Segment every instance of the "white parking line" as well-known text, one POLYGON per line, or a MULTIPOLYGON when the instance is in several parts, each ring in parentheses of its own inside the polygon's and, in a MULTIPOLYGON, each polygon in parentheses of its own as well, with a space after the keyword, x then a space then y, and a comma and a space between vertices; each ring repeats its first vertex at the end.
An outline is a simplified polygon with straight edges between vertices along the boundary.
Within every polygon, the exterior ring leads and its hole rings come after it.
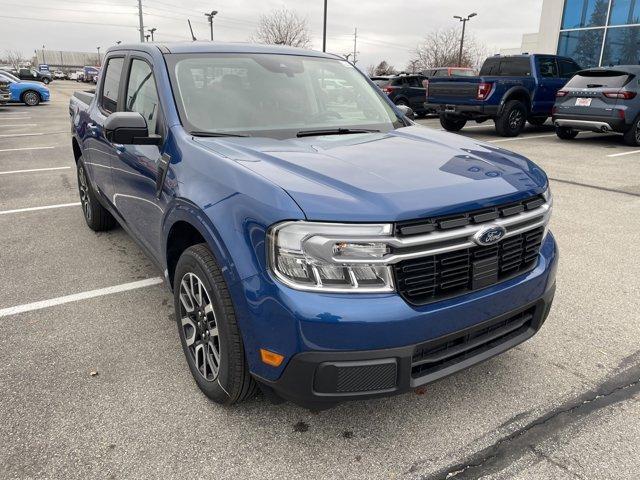
POLYGON ((39 172, 46 171, 63 170, 72 168, 69 166, 63 166, 65 167, 52 167, 48 168, 32 169, 19 170, 9 171, 0 172, 0 175, 15 174, 20 173, 24 173, 39 172))
POLYGON ((4 117, 0 116, 0 121, 13 121, 26 119, 30 119, 33 117, 29 116, 19 117, 15 116, 9 117, 4 117))
POLYGON ((157 285, 162 283, 163 279, 158 277, 138 281, 89 291, 26 304, 0 309, 0 318, 31 311, 38 310, 64 304, 123 292, 147 287, 157 285))
POLYGON ((0 127, 33 127, 39 125, 37 124, 4 124, 0 123, 0 127))
POLYGON ((613 158, 614 157, 618 157, 635 154, 639 154, 640 152, 640 150, 634 150, 636 151, 632 151, 614 154, 607 155, 607 157, 613 158))
POLYGON ((18 148, 4 149, 0 149, 0 153, 3 152, 27 151, 30 150, 38 150, 53 149, 57 147, 53 146, 44 146, 42 147, 28 147, 18 148))
POLYGON ((30 133, 10 134, 0 135, 0 138, 15 137, 37 136, 49 135, 60 134, 65 134, 69 132, 65 131, 62 131, 60 132, 46 132, 30 133))
POLYGON ((529 136, 519 137, 509 138, 494 140, 490 140, 487 142, 492 143, 500 143, 514 141, 520 141, 532 139, 538 139, 543 138, 554 137, 556 136, 555 132, 554 134, 539 135, 533 136, 529 136))
POLYGON ((42 210, 62 208, 69 207, 74 207, 82 205, 80 202, 75 202, 77 203, 60 204, 36 207, 0 211, 0 215, 4 215, 18 213, 37 211, 42 210))

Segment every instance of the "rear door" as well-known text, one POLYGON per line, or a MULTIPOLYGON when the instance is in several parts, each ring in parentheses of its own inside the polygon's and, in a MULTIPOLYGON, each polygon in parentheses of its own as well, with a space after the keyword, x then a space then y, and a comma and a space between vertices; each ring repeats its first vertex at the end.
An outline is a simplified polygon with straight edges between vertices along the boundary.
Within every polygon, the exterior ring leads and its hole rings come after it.
POLYGON ((615 113, 615 108, 618 103, 625 100, 618 100, 618 93, 623 91, 634 77, 623 71, 612 69, 599 69, 597 70, 588 70, 577 73, 566 85, 561 92, 561 96, 557 98, 556 106, 559 114, 570 115, 582 115, 592 117, 612 117, 615 113))
POLYGON ((537 80, 537 88, 535 89, 532 108, 533 111, 545 114, 550 114, 556 99, 556 94, 565 84, 566 80, 560 77, 559 72, 559 67, 556 58, 551 56, 535 56, 536 68, 538 73, 537 80))
POLYGON ((411 108, 416 111, 421 111, 426 98, 426 90, 422 82, 422 77, 415 76, 407 77, 408 85, 408 94, 411 108))
POLYGON ((123 70, 125 59, 123 53, 106 58, 105 73, 97 90, 95 103, 89 109, 89 118, 85 140, 84 154, 86 155, 85 162, 90 177, 96 186, 108 200, 112 202, 113 188, 111 170, 117 157, 117 151, 111 142, 106 139, 104 125, 106 119, 110 114, 119 110, 121 102, 120 100, 123 70))

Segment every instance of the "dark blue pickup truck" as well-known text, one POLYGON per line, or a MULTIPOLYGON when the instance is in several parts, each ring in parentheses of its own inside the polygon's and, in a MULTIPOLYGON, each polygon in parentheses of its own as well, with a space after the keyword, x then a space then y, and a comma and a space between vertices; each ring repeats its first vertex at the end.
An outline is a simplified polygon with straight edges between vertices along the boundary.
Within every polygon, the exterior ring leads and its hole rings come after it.
MULTIPOLYGON (((270 398, 284 398, 317 410, 347 400, 369 398, 405 392, 491 358, 532 337, 543 325, 554 297, 557 257, 556 243, 548 228, 553 203, 546 175, 539 167, 520 155, 478 141, 415 125, 362 73, 339 56, 276 46, 192 42, 188 43, 123 45, 108 49, 95 94, 77 92, 70 102, 72 142, 83 214, 91 230, 107 230, 119 223, 154 260, 173 293, 178 336, 195 382, 208 397, 227 406, 249 397, 260 387, 270 398), (350 95, 332 95, 327 86, 333 82, 348 90, 350 95)), ((146 324, 149 336, 122 342, 153 342, 153 319, 130 318, 146 324)))
POLYGON ((443 129, 456 132, 461 130, 470 119, 480 123, 489 120, 494 120, 497 133, 502 136, 510 137, 517 136, 522 132, 527 121, 533 125, 540 126, 551 116, 557 93, 580 68, 572 59, 551 55, 536 55, 498 56, 490 57, 484 63, 478 77, 466 77, 432 78, 428 80, 425 109, 438 112, 443 129))

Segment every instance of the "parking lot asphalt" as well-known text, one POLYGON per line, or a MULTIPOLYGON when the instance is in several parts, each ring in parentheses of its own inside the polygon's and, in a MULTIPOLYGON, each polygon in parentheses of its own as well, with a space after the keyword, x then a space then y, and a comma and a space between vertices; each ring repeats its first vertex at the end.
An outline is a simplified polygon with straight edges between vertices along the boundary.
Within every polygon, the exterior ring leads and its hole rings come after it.
MULTIPOLYGON (((558 478, 634 478, 640 470, 640 401, 640 254, 640 150, 624 146, 619 136, 582 134, 573 142, 557 140, 551 127, 531 128, 515 140, 496 137, 491 124, 471 125, 460 133, 527 155, 548 172, 555 198, 552 229, 561 251, 555 306, 539 335, 506 354, 411 393, 398 397, 347 404, 317 414, 289 404, 273 405, 261 396, 231 409, 212 404, 197 390, 182 354, 173 317, 172 296, 157 280, 160 274, 122 229, 96 235, 85 226, 78 202, 74 164, 70 146, 68 100, 80 84, 56 81, 50 85, 54 102, 32 108, 21 106, 0 107, 0 430, 0 478, 268 478, 413 479, 458 478, 525 479, 558 478), (121 291, 107 294, 104 289, 118 286, 121 291)), ((420 124, 439 129, 437 119, 420 120, 420 124)))

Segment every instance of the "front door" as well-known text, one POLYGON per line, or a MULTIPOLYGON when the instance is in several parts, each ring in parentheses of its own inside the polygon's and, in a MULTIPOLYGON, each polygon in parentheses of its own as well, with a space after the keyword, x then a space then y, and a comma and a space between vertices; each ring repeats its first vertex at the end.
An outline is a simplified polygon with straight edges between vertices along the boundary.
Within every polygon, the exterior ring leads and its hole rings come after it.
MULTIPOLYGON (((161 247, 161 238, 162 222, 166 205, 165 196, 158 197, 156 182, 163 147, 154 145, 120 145, 112 172, 115 191, 113 197, 114 205, 136 238, 158 259, 162 258, 161 247)), ((150 60, 140 54, 131 57, 128 74, 125 78, 124 111, 140 113, 146 120, 149 134, 158 134, 166 138, 166 132, 163 124, 159 99, 150 60)))

